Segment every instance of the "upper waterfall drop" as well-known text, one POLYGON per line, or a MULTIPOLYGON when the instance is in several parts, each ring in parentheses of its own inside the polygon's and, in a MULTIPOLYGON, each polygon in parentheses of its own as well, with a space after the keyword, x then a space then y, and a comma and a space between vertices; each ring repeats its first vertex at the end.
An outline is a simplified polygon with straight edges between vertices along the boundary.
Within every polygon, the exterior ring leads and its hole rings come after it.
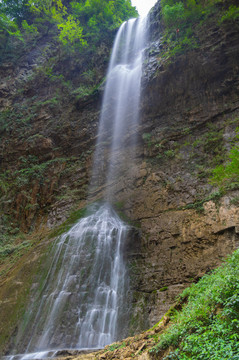
POLYGON ((107 201, 112 201, 112 192, 110 184, 118 179, 119 175, 131 167, 129 160, 134 161, 135 157, 135 147, 139 122, 139 111, 143 58, 143 54, 147 38, 147 18, 139 18, 137 19, 132 19, 127 22, 123 23, 118 32, 114 43, 106 81, 101 114, 92 174, 92 181, 90 193, 93 193, 95 188, 99 185, 104 184, 105 188, 104 196, 107 201), (127 147, 127 160, 124 151, 127 147))
POLYGON ((129 157, 134 162, 139 118, 139 109, 143 56, 146 38, 147 18, 131 19, 120 27, 115 40, 106 81, 99 127, 90 188, 90 196, 98 185, 105 184, 104 204, 100 206, 96 205, 88 209, 88 216, 81 219, 67 232, 56 240, 53 252, 49 255, 52 259, 47 275, 38 293, 32 302, 27 315, 15 339, 16 346, 14 353, 22 353, 23 355, 5 356, 9 360, 42 359, 55 356, 58 350, 65 349, 88 349, 101 348, 127 335, 127 328, 129 321, 127 310, 130 306, 128 292, 129 285, 123 251, 125 241, 128 235, 130 227, 121 220, 110 205, 114 191, 110 184, 117 181, 119 174, 130 168, 129 157), (124 152, 127 148, 127 159, 124 152))

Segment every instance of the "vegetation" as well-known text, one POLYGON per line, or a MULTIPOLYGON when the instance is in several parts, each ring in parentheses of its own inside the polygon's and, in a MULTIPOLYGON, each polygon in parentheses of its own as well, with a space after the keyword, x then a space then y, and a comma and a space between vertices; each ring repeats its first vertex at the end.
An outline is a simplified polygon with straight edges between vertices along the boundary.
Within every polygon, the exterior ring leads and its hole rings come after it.
POLYGON ((211 274, 203 277, 197 284, 193 284, 190 288, 185 289, 178 301, 182 303, 187 299, 187 304, 183 307, 182 311, 174 312, 171 316, 172 324, 168 329, 161 337, 159 343, 151 349, 151 353, 156 355, 159 351, 170 348, 173 349, 164 359, 170 360, 174 359, 183 360, 188 360, 192 359, 199 360, 222 360, 227 359, 234 360, 238 359, 239 347, 239 251, 237 250, 225 263, 211 274))
POLYGON ((3 46, 1 50, 4 52, 9 44, 10 39, 13 37, 19 41, 24 42, 29 41, 29 38, 34 38, 51 33, 58 41, 61 45, 73 50, 80 50, 85 47, 95 45, 106 36, 106 33, 115 29, 125 20, 138 15, 136 9, 132 7, 130 0, 74 0, 69 2, 62 0, 4 0, 0 2, 0 36, 3 46))
POLYGON ((65 222, 57 228, 52 231, 49 236, 51 238, 62 235, 64 233, 70 230, 71 227, 80 219, 87 215, 87 208, 82 208, 84 209, 81 209, 74 211, 70 214, 65 222))
POLYGON ((233 146, 228 154, 228 158, 226 164, 222 164, 215 167, 213 171, 213 174, 210 180, 211 184, 217 185, 221 188, 225 188, 234 189, 239 187, 239 145, 238 147, 239 139, 239 128, 237 128, 236 130, 237 136, 236 134, 237 145, 233 146))
POLYGON ((205 203, 212 200, 215 202, 219 202, 217 201, 222 197, 223 193, 222 191, 215 191, 205 198, 198 200, 197 200, 193 203, 188 204, 180 209, 194 209, 199 212, 199 213, 204 211, 204 203, 205 203))
POLYGON ((113 343, 111 346, 110 344, 106 350, 107 351, 115 351, 117 349, 121 349, 125 347, 126 346, 126 342, 122 342, 124 343, 113 343))
POLYGON ((175 0, 162 0, 161 3, 162 8, 161 13, 162 18, 165 30, 164 31, 163 39, 164 47, 164 57, 169 58, 173 57, 199 47, 200 41, 200 31, 202 30, 205 23, 213 14, 219 26, 221 24, 235 22, 239 16, 239 6, 229 4, 223 0, 175 0))

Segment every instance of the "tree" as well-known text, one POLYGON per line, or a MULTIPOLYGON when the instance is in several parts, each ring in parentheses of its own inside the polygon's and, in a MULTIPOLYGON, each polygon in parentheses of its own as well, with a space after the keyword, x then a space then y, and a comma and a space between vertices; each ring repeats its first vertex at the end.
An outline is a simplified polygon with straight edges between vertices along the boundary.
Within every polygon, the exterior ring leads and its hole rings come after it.
POLYGON ((73 47, 81 48, 89 44, 93 45, 97 43, 110 31, 120 26, 122 22, 130 18, 138 15, 137 11, 131 4, 131 0, 36 0, 0 0, 0 36, 8 37, 12 35, 28 39, 29 35, 34 36, 39 33, 42 34, 48 34, 50 30, 56 33, 59 41, 64 46, 69 45, 73 47))
POLYGON ((184 18, 185 12, 184 4, 181 2, 179 2, 174 5, 170 6, 171 5, 165 5, 162 10, 163 17, 165 24, 169 27, 173 27, 178 28, 182 22, 184 18))
POLYGON ((69 15, 65 21, 64 21, 60 24, 58 24, 58 28, 60 29, 59 39, 62 43, 64 45, 70 44, 77 43, 81 46, 86 46, 87 44, 86 40, 84 40, 83 33, 82 35, 83 29, 80 25, 79 21, 74 19, 72 15, 69 15))
POLYGON ((26 19, 29 13, 28 0, 2 0, 0 4, 0 13, 6 15, 10 19, 14 19, 15 22, 19 25, 20 25, 22 20, 26 19))

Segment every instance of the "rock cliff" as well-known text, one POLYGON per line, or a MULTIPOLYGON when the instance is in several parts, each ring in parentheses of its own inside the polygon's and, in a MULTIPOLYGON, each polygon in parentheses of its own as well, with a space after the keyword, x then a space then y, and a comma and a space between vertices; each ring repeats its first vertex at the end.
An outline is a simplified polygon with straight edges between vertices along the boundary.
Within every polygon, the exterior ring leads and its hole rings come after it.
MULTIPOLYGON (((213 22, 199 34, 201 47, 167 61, 161 55, 159 8, 158 4, 151 15, 151 34, 146 51, 143 87, 141 102, 141 123, 138 129, 137 159, 112 187, 115 208, 122 214, 138 229, 128 249, 127 256, 130 270, 134 312, 131 323, 133 332, 145 329, 157 322, 175 301, 175 297, 187 286, 220 264, 222 259, 239 246, 239 190, 235 189, 222 193, 207 182, 210 170, 223 161, 231 146, 237 142, 236 132, 239 122, 239 33, 237 27, 219 27, 213 22)), ((107 66, 109 47, 103 44, 92 58, 89 72, 88 55, 79 60, 72 57, 59 58, 53 67, 54 75, 45 69, 53 52, 54 44, 43 39, 39 44, 21 57, 15 65, 11 60, 0 65, 1 123, 1 210, 4 215, 1 226, 10 236, 15 234, 17 244, 23 243, 18 234, 19 228, 32 248, 12 260, 2 262, 1 269, 5 274, 0 289, 0 303, 3 310, 0 315, 1 347, 6 349, 10 336, 16 331, 30 289, 37 281, 36 272, 43 268, 51 241, 49 232, 65 221, 73 210, 83 208, 85 204, 98 122, 103 87, 102 82, 107 66), (11 270, 7 272, 10 261, 14 261, 11 270), (70 90, 67 81, 71 81, 73 85, 70 90), (64 72, 64 82, 59 75, 64 72), (43 50, 46 56, 42 57, 43 50)), ((119 156, 127 157, 130 135, 125 141, 125 148, 119 156)), ((100 199, 103 185, 95 191, 92 200, 100 199)))

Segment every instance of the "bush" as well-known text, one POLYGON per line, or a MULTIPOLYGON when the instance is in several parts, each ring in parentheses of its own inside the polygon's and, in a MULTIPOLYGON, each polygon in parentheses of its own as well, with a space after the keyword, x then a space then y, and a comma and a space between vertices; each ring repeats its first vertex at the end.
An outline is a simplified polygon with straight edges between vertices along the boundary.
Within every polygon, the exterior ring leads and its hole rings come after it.
POLYGON ((163 18, 165 23, 167 27, 172 28, 172 27, 177 28, 182 23, 185 16, 185 11, 184 6, 182 2, 179 2, 172 6, 168 5, 165 5, 162 9, 163 18))
POLYGON ((181 311, 176 314, 173 319, 173 323, 165 333, 161 337, 160 342, 150 351, 156 353, 171 346, 175 349, 164 359, 195 360, 234 360, 238 359, 239 349, 239 250, 237 250, 222 266, 209 275, 205 275, 198 283, 193 285, 182 293, 181 298, 188 298, 188 302, 181 311))
POLYGON ((221 17, 220 22, 221 23, 226 22, 224 21, 232 22, 236 21, 239 17, 239 7, 237 6, 235 6, 231 5, 226 13, 221 17))

